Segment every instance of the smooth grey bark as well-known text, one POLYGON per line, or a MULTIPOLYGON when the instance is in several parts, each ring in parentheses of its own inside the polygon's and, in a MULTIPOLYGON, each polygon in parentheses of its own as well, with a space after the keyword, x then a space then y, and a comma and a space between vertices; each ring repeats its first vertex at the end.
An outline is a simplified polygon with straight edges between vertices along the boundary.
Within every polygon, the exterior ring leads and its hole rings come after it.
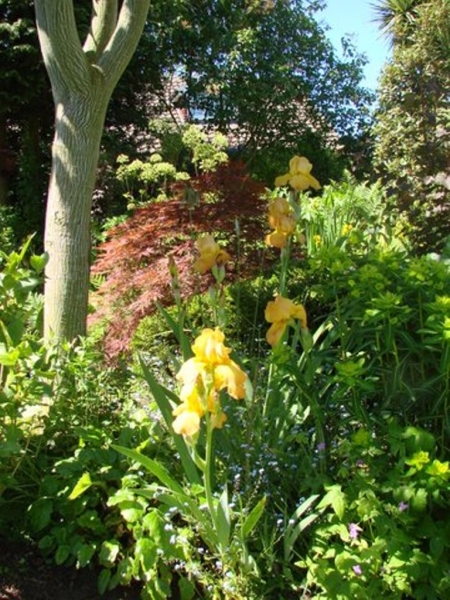
POLYGON ((36 20, 41 50, 51 83, 55 107, 55 133, 52 148, 52 165, 47 202, 44 245, 49 257, 47 266, 44 296, 44 334, 46 339, 54 341, 71 340, 86 333, 89 286, 90 229, 92 199, 101 140, 107 107, 113 90, 135 51, 146 21, 150 0, 123 0, 119 11, 118 0, 92 0, 92 13, 91 28, 83 46, 80 42, 75 20, 72 0, 35 0, 36 20))

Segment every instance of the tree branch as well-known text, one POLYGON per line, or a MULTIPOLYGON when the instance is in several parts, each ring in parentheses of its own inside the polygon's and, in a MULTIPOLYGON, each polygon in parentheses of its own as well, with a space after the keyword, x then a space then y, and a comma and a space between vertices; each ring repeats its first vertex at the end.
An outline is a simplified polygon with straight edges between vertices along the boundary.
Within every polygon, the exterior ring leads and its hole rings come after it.
POLYGON ((146 20, 150 4, 150 0, 124 0, 120 11, 119 16, 115 30, 109 42, 97 61, 97 65, 104 75, 108 88, 112 91, 123 73, 131 58, 136 48, 142 33, 146 20))
POLYGON ((118 0, 92 0, 93 8, 90 30, 83 47, 84 52, 88 58, 89 62, 94 63, 104 50, 114 32, 116 26, 118 13, 118 0))
POLYGON ((89 90, 90 72, 89 64, 83 52, 79 38, 74 13, 72 0, 34 0, 38 35, 44 61, 52 86, 53 92, 60 96, 63 91, 68 94, 78 93, 84 94, 89 90))

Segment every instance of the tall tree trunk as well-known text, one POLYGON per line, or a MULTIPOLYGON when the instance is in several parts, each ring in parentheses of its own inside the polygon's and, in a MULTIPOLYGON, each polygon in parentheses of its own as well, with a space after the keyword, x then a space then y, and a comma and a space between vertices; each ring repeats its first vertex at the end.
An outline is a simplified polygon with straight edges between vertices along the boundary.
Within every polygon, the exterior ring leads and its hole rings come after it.
POLYGON ((90 30, 83 47, 80 42, 74 15, 73 0, 35 0, 37 28, 44 61, 50 78, 55 105, 55 135, 52 148, 52 168, 48 194, 45 231, 45 248, 49 255, 44 296, 44 333, 47 340, 72 340, 86 332, 89 285, 90 215, 101 138, 107 106, 113 90, 134 52, 142 32, 149 7, 149 0, 123 0, 119 9, 118 0, 92 0, 92 17, 90 30))
POLYGON ((99 99, 94 104, 89 97, 84 99, 77 98, 75 103, 58 104, 61 114, 57 114, 52 152, 52 168, 47 203, 44 244, 49 256, 46 272, 44 317, 45 337, 71 340, 86 333, 89 284, 90 230, 92 195, 94 189, 101 137, 107 104, 107 98, 98 93, 99 99))

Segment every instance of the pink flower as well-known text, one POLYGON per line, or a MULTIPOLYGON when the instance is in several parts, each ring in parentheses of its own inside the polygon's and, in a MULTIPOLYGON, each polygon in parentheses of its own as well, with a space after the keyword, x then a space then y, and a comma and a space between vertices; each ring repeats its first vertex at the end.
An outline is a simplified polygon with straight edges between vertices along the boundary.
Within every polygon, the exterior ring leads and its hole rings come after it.
POLYGON ((359 531, 360 533, 362 530, 358 525, 354 523, 350 523, 349 528, 349 535, 351 539, 357 539, 359 535, 359 531))

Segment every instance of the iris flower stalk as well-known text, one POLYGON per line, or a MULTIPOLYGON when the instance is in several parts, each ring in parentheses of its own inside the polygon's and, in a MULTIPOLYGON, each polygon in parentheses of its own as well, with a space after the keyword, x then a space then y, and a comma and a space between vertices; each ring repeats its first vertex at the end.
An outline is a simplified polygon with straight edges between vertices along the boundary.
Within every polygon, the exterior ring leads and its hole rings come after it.
POLYGON ((269 223, 275 230, 265 238, 267 244, 281 249, 281 266, 279 292, 282 296, 286 291, 286 284, 288 273, 292 236, 295 231, 300 214, 300 194, 311 187, 316 190, 320 189, 320 183, 311 173, 313 166, 306 157, 294 156, 289 163, 289 171, 275 179, 275 187, 290 186, 289 199, 278 197, 269 204, 269 223))
POLYGON ((217 532, 220 517, 217 511, 212 490, 212 475, 213 457, 212 450, 214 429, 222 427, 227 418, 221 407, 221 393, 226 390, 229 396, 237 400, 245 399, 247 375, 230 357, 231 349, 224 345, 225 336, 218 327, 214 329, 205 328, 192 345, 194 356, 183 363, 177 375, 177 379, 181 384, 180 394, 181 403, 172 411, 175 418, 173 425, 175 433, 183 435, 191 448, 193 459, 202 472, 208 509, 217 532), (204 418, 206 429, 205 459, 201 459, 195 447, 202 422, 204 418))
POLYGON ((225 278, 225 264, 231 260, 231 256, 215 241, 213 235, 205 235, 198 238, 196 242, 196 247, 199 254, 193 266, 194 271, 201 275, 203 275, 210 271, 215 279, 215 284, 210 287, 208 291, 208 295, 213 313, 215 322, 219 326, 224 326, 226 322, 225 296, 222 284, 225 278))

